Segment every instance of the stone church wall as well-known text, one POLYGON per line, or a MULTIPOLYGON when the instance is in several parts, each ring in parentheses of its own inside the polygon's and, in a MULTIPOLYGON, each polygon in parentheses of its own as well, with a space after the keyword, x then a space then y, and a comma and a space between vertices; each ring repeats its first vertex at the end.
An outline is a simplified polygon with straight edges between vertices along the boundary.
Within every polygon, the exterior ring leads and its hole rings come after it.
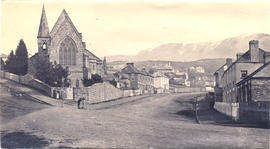
POLYGON ((64 21, 64 23, 60 25, 56 33, 52 34, 51 40, 51 44, 49 47, 50 59, 53 63, 55 60, 58 64, 59 62, 59 50, 61 42, 67 37, 70 37, 75 42, 78 52, 77 50, 76 59, 76 67, 71 67, 72 70, 77 68, 81 69, 83 65, 83 52, 84 48, 82 42, 82 40, 74 30, 68 21, 64 21))

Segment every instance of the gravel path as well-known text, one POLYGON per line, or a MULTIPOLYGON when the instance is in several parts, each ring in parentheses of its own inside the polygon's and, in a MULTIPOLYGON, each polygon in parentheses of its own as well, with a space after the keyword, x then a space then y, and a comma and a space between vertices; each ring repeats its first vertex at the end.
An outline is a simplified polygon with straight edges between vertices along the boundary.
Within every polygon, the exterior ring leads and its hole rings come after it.
POLYGON ((7 142, 1 147, 79 147, 106 148, 110 147, 123 148, 208 148, 262 148, 269 149, 269 129, 224 126, 210 123, 201 124, 197 124, 193 115, 182 111, 188 111, 190 107, 189 101, 198 94, 162 94, 158 95, 141 97, 134 97, 123 99, 117 101, 104 103, 88 106, 88 110, 80 110, 73 108, 51 106, 38 110, 13 118, 8 122, 1 125, 1 129, 2 133, 1 140, 7 142), (26 139, 16 146, 11 146, 10 142, 19 139, 26 139), (35 139, 35 144, 30 141, 35 139))

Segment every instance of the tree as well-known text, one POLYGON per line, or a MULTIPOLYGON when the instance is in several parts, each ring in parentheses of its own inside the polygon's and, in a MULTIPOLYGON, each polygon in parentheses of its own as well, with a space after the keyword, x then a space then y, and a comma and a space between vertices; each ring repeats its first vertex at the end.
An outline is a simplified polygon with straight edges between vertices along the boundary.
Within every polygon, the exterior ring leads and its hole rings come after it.
POLYGON ((22 38, 19 42, 19 43, 15 52, 16 63, 15 68, 16 73, 15 71, 15 73, 19 75, 23 75, 27 74, 28 66, 28 54, 26 46, 22 38))
POLYGON ((15 67, 16 69, 16 58, 14 54, 13 49, 8 56, 7 60, 6 61, 5 70, 6 70, 11 73, 15 73, 16 72, 15 67))
POLYGON ((0 66, 0 70, 5 70, 5 66, 6 68, 5 63, 1 57, 0 60, 1 58, 0 66))
POLYGON ((35 72, 34 76, 38 79, 51 86, 56 87, 67 87, 71 84, 69 84, 68 75, 69 73, 68 68, 64 68, 59 64, 54 63, 54 64, 50 62, 48 57, 43 57, 38 55, 35 63, 34 64, 35 72))
POLYGON ((103 81, 103 80, 100 75, 96 74, 92 74, 91 77, 91 79, 83 79, 83 83, 85 87, 91 86, 92 85, 96 83, 102 83, 103 81))
POLYGON ((6 61, 6 68, 5 68, 8 72, 13 73, 19 75, 23 75, 27 74, 28 66, 28 54, 26 46, 23 40, 21 38, 14 55, 13 49, 9 55, 7 60, 6 61))

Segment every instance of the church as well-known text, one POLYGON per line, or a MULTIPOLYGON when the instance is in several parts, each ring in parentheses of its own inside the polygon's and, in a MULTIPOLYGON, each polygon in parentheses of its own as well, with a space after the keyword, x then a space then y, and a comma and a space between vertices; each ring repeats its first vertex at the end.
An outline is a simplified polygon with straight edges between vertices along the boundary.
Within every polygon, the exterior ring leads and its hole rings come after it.
MULTIPOLYGON (((49 29, 45 11, 44 4, 42 10, 42 11, 38 33, 37 38, 38 49, 38 53, 36 54, 49 57, 50 62, 60 64, 64 67, 68 67, 70 73, 68 77, 70 80, 70 87, 84 87, 82 82, 83 78, 90 78, 92 74, 98 74, 102 77, 104 73, 103 68, 103 64, 102 60, 86 49, 86 46, 82 39, 82 33, 78 32, 64 8, 51 31, 49 29)), ((34 59, 35 55, 29 59, 34 59)))

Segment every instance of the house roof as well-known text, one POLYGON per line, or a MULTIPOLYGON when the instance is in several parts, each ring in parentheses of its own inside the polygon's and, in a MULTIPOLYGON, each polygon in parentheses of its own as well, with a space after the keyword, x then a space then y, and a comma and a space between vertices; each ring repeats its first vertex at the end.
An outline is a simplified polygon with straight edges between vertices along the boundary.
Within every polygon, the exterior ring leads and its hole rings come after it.
POLYGON ((122 69, 121 72, 122 73, 129 74, 136 73, 137 74, 141 72, 135 67, 131 65, 128 65, 122 69))
MULTIPOLYGON (((236 63, 241 62, 248 62, 246 61, 250 60, 250 50, 249 50, 243 54, 240 58, 236 59, 236 61, 235 61, 224 71, 223 76, 225 73, 226 72, 236 63)), ((260 55, 259 53, 260 56, 262 53, 267 53, 265 51, 259 48, 260 55)))
MULTIPOLYGON (((270 66, 269 63, 270 65, 270 62, 269 62, 265 64, 249 75, 247 76, 243 79, 237 83, 236 84, 237 86, 251 79, 252 78, 254 78, 256 74, 257 74, 267 68, 270 68, 270 67, 266 67, 268 66, 270 66)), ((268 77, 270 78, 270 74, 269 76, 265 76, 268 77)))
POLYGON ((215 75, 220 69, 224 69, 223 68, 226 64, 225 62, 225 64, 218 68, 214 73, 215 75))

